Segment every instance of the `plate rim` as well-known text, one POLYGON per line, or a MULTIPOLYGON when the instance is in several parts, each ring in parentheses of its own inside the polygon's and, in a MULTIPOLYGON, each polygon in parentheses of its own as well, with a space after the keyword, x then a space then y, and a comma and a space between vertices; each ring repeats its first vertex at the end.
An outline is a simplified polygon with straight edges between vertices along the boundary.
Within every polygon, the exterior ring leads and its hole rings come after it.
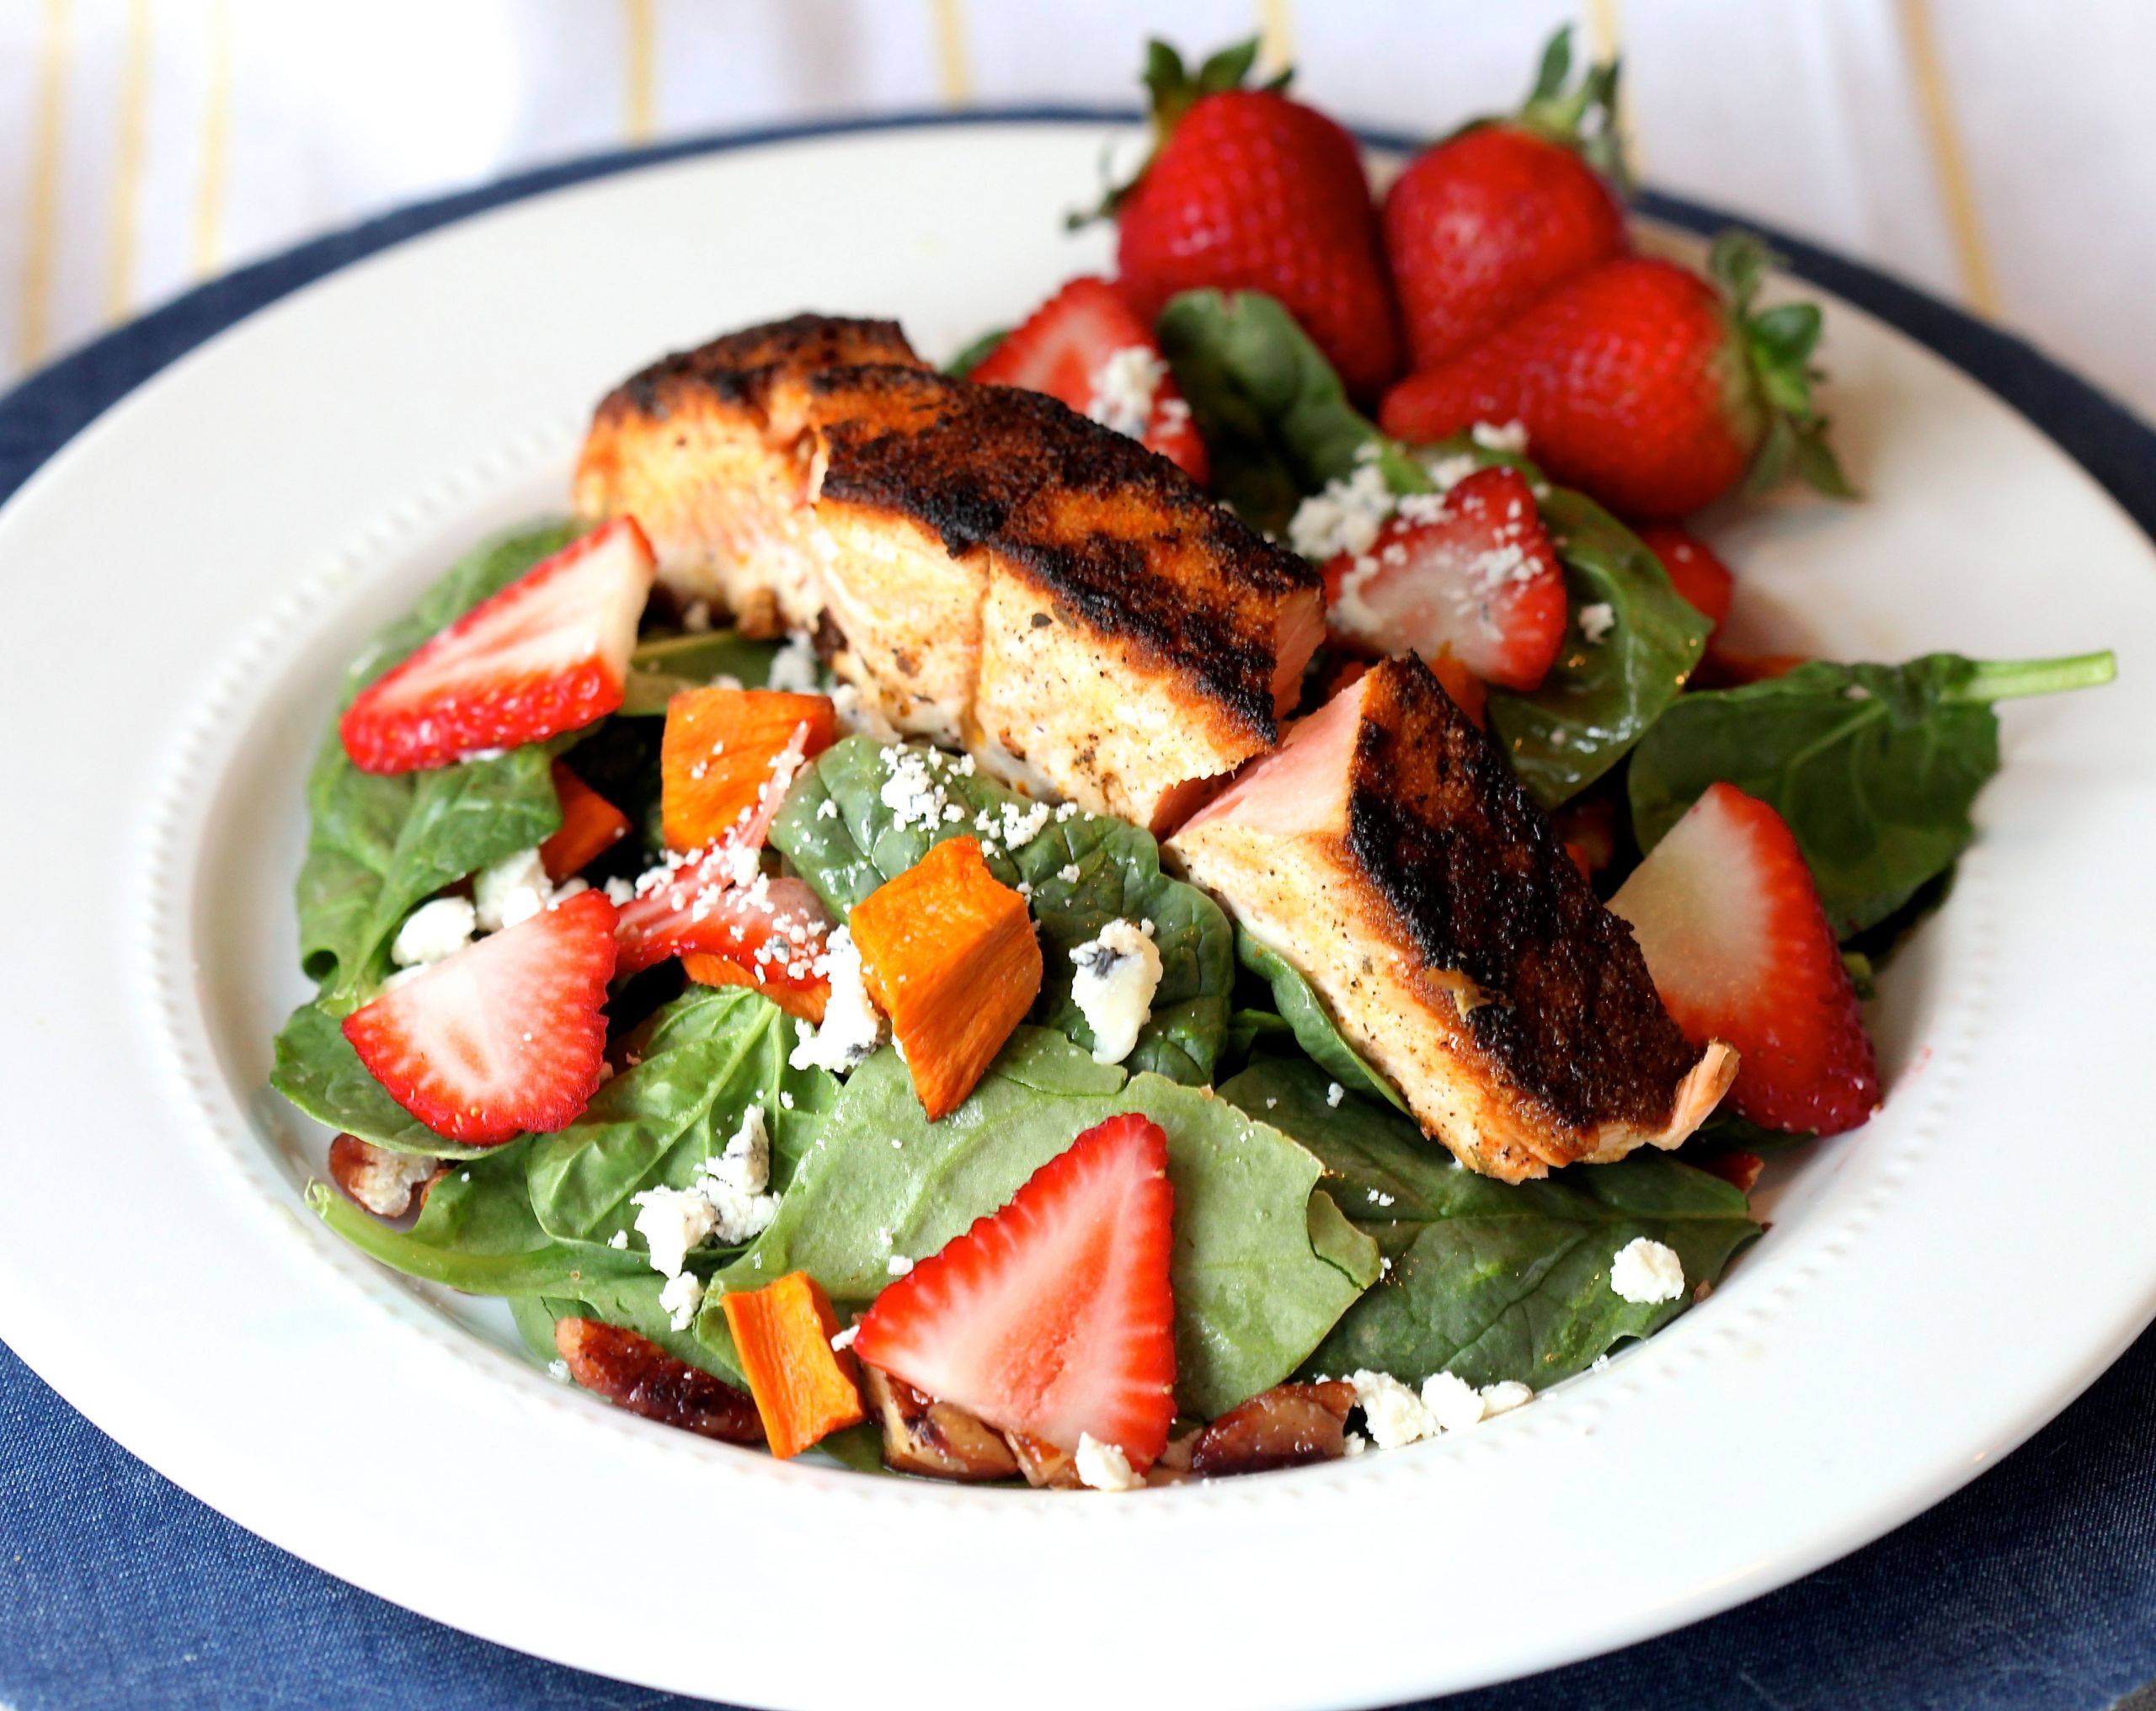
MULTIPOLYGON (((590 169, 579 172, 572 168, 557 168, 525 176, 524 188, 514 195, 505 195, 464 208, 462 211, 418 226, 408 231, 386 232, 383 227, 394 223, 396 216, 391 216, 320 242, 334 243, 339 236, 349 238, 359 235, 365 240, 362 247, 352 253, 329 260, 324 266, 299 280, 284 283, 268 291, 255 305, 241 306, 225 319, 175 349, 148 371, 120 385, 104 408, 121 401, 166 362, 229 329, 256 308, 267 306, 314 280, 338 271, 356 261, 400 243, 408 237, 417 237, 460 220, 563 185, 610 175, 613 173, 632 171, 643 166, 669 160, 692 157, 698 155, 723 152, 731 148, 744 147, 771 142, 782 142, 857 131, 908 128, 911 125, 947 124, 950 125, 1006 124, 1014 122, 1011 115, 985 112, 977 114, 922 115, 912 120, 857 121, 781 128, 774 132, 748 134, 741 137, 701 144, 684 144, 663 149, 596 157, 596 163, 590 162, 581 163, 590 169)), ((1987 384, 1980 376, 1969 375, 1999 400, 2051 438, 2069 461, 2092 475, 2095 474, 2082 459, 2075 456, 2049 429, 2041 418, 2020 408, 2015 400, 1987 384)), ((1882 314, 1859 296, 1834 285, 1833 288, 1860 306, 1874 314, 1919 345, 1943 355, 1965 373, 1971 373, 1965 365, 1955 360, 1951 353, 1938 351, 1938 347, 1904 329, 1888 315, 1882 314)), ((1131 115, 1122 112, 1074 111, 1060 109, 1047 116, 1053 122, 1096 125, 1104 122, 1126 122, 1131 115)), ((2144 536, 2151 531, 2145 516, 2137 511, 2098 477, 2098 484, 2106 486, 2106 490, 2144 536)), ((1948 1474, 1937 1483, 1932 1497, 1922 1500, 1926 1504, 1957 1484, 1967 1475, 1948 1474)), ((0 435, 3 435, 10 408, 18 403, 21 392, 0 401, 0 435)), ((2051 1417, 2056 1408, 2048 1404, 2028 1417, 2028 1430, 2032 1430, 2051 1417)), ((2115 1350, 2094 1363, 2074 1389, 2095 1376, 2118 1351, 2115 1350)), ((52 444, 45 454, 45 461, 73 437, 72 429, 52 444)), ((2059 370, 2060 378, 2085 392, 2091 391, 2059 370)), ((110 341, 124 339, 129 333, 139 331, 139 326, 108 337, 110 341)), ((1662 209, 1644 205, 1641 211, 1665 218, 1662 209)), ((472 196, 485 193, 469 193, 465 196, 444 200, 448 202, 469 202, 472 196)), ((184 299, 169 306, 164 313, 184 309, 188 300, 184 299)), ((1038 115, 1018 115, 1016 122, 1028 122, 1038 115)), ((1817 1564, 1799 1564, 1794 1572, 1802 1573, 1817 1564)), ((280 259, 257 265, 273 269, 280 259)), ((1716 217, 1710 214, 1704 216, 1705 223, 1714 224, 1716 217)), ((1768 1584, 1778 1583, 1784 1576, 1777 1573, 1768 1584)), ((1867 1525, 1864 1538, 1876 1537, 1867 1525)), ((1374 147, 1385 147, 1382 139, 1374 141, 1374 147)), ((1791 269, 1802 275, 1801 268, 1791 269)), ((4 444, 4 438, 0 436, 0 445, 4 444)), ((1820 1560, 1828 1560, 1833 1553, 1820 1560)), ((2146 437, 2146 429, 2139 430, 2146 437)), ((101 346, 109 341, 99 341, 101 346)), ((1679 219, 1676 223, 1688 223, 1679 219)), ((1958 316, 1958 312, 1946 312, 1958 316)))

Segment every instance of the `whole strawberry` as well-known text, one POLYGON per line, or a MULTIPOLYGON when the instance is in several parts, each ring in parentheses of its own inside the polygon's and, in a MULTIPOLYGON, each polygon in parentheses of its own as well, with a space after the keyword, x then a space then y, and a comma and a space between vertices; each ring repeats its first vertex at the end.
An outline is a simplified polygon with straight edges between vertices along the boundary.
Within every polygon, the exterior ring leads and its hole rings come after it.
POLYGON ((1561 281, 1627 248, 1622 210, 1612 184, 1624 181, 1614 119, 1618 70, 1614 62, 1593 67, 1570 91, 1571 33, 1568 26, 1551 39, 1529 99, 1516 117, 1477 121, 1425 151, 1404 170, 1385 200, 1382 225, 1412 364, 1417 370, 1436 367, 1492 331, 1561 281))
POLYGON ((1121 284, 1133 305, 1150 325, 1171 296, 1203 287, 1262 291, 1281 301, 1337 368, 1353 394, 1374 399, 1400 368, 1396 316, 1376 215, 1356 143, 1337 123, 1278 92, 1285 76, 1262 90, 1240 88, 1256 55, 1255 40, 1214 56, 1193 77, 1171 47, 1152 42, 1145 79, 1152 94, 1156 149, 1137 181, 1115 198, 1121 284))
POLYGON ((1668 261, 1620 256, 1577 275, 1449 362, 1407 378, 1385 397, 1380 417, 1387 433, 1415 442, 1435 441, 1481 422, 1524 424, 1531 456, 1556 480, 1583 488, 1614 509, 1651 520, 1694 511, 1739 485, 1762 492, 1793 468, 1821 493, 1850 497, 1811 398, 1812 359, 1822 324, 1816 305, 1790 304, 1753 313, 1751 301, 1772 256, 1755 237, 1729 232, 1715 243, 1708 280, 1668 261))

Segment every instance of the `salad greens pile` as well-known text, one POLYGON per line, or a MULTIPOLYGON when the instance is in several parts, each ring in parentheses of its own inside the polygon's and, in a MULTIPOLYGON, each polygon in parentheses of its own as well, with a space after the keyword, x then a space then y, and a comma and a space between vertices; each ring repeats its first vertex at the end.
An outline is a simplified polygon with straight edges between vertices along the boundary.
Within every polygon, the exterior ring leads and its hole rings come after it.
MULTIPOLYGON (((885 1046, 846 1076, 791 1065, 801 1026, 753 989, 686 986, 672 962, 618 984, 610 1007, 611 1077, 568 1127, 489 1149, 454 1146, 414 1121, 360 1063, 339 1026, 389 975, 391 940, 416 905, 556 830, 558 758, 627 815, 633 830, 589 876, 630 877, 659 860, 659 738, 668 697, 721 676, 765 683, 777 649, 728 632, 667 633, 643 638, 618 713, 552 741, 401 777, 360 773, 331 730, 308 778, 309 839, 297 890, 302 967, 318 988, 277 1037, 273 1085, 308 1117, 387 1149, 452 1161, 407 1227, 376 1218, 319 1185, 309 1202, 345 1240, 411 1277, 507 1300, 536 1357, 552 1359, 555 1321, 575 1314, 635 1330, 703 1372, 741 1383, 721 1298, 797 1269, 810 1272, 844 1314, 990 1212, 1081 1132, 1118 1112, 1143 1111, 1166 1131, 1175 1202, 1174 1291, 1180 1409, 1208 1418, 1294 1375, 1373 1368, 1414 1383, 1434 1373, 1543 1386, 1665 1325, 1690 1302, 1628 1303, 1609 1287, 1610 1256, 1638 1236, 1668 1245, 1702 1292, 1758 1231, 1742 1192, 1700 1164, 1789 1142, 1724 1117, 1678 1156, 1646 1153, 1515 1186, 1467 1172, 1425 1138, 1294 968, 1236 928, 1207 894, 1165 872, 1150 833, 1111 817, 1043 808, 952 756, 922 754, 953 814, 917 824, 884 799, 891 756, 866 735, 839 741, 798 776, 770 830, 770 849, 839 919, 946 837, 1023 823, 983 844, 991 871, 1028 896, 1047 969, 1035 1006, 963 1106, 930 1124, 895 1049, 885 1046), (777 1214, 751 1241, 695 1250, 686 1262, 708 1293, 677 1325, 634 1223, 637 1195, 690 1185, 755 1107, 764 1114, 777 1214), (1118 919, 1148 922, 1163 966, 1150 1016, 1123 1064, 1097 1064, 1069 954, 1118 919)), ((1318 350, 1269 298, 1199 290, 1169 304, 1158 334, 1210 450, 1219 492, 1251 523, 1280 534, 1302 501, 1374 466, 1394 495, 1433 491, 1465 465, 1510 464, 1530 480, 1564 565, 1573 618, 1559 662, 1538 690, 1490 692, 1490 723, 1529 792, 1553 809, 1588 792, 1626 807, 1637 848, 1651 849, 1709 785, 1725 779, 1774 805, 1792 828, 1855 967, 1940 895, 1972 836, 1972 802, 1999 763, 1994 700, 2103 680, 2109 657, 2009 666, 1937 655, 1898 665, 1816 664, 1742 689, 1685 691, 1709 629, 1636 536, 1586 496, 1552 485, 1523 456, 1473 438, 1418 449, 1387 439, 1356 411, 1318 350), (1577 626, 1589 605, 1614 616, 1594 643, 1577 626)), ((347 673, 345 701, 430 636, 568 541, 571 530, 549 523, 504 536, 457 562, 347 673)), ((826 1446, 847 1461, 874 1463, 857 1433, 826 1446)))

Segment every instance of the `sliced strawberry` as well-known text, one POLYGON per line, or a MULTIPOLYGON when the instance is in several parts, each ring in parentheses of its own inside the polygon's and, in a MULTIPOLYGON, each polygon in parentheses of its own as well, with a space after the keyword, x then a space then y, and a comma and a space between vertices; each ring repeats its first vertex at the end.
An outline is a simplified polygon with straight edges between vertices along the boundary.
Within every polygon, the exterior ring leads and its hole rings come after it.
POLYGON ((1658 844, 1611 899, 1608 907, 1631 925, 1659 994, 1673 1017, 1696 1044, 1716 1038, 1736 1047, 1742 1058, 1729 1100, 1736 1113, 1764 1127, 1795 1132, 1838 1133, 1865 1122, 1880 1100, 1874 1050, 1865 1032, 1857 996, 1796 839, 1774 808, 1726 783, 1716 783, 1658 844))
POLYGON ((734 964, 752 975, 755 984, 803 994, 828 991, 827 983, 814 968, 833 922, 814 893, 799 879, 750 874, 743 884, 732 851, 723 851, 675 866, 654 869, 638 882, 636 896, 618 911, 619 971, 627 975, 686 951, 708 954, 734 964))
POLYGON ((1681 527, 1667 522, 1636 525, 1635 531, 1662 563, 1678 594, 1717 628, 1726 618, 1734 597, 1734 578, 1731 571, 1705 544, 1681 527))
POLYGON ((619 707, 638 624, 656 573, 650 546, 632 519, 611 522, 550 557, 440 632, 361 693, 344 714, 339 730, 348 757, 362 770, 386 775, 441 766, 483 750, 512 748, 580 728, 619 707))
POLYGON ((1409 495, 1363 555, 1339 554, 1324 566, 1330 628, 1338 639, 1390 656, 1412 652, 1433 663, 1448 649, 1466 670, 1484 681, 1521 690, 1536 688, 1556 658, 1566 626, 1564 577, 1526 480, 1513 469, 1494 466, 1476 472, 1443 495, 1409 495))
POLYGON ((614 908, 603 893, 586 891, 472 945, 394 987, 344 1020, 342 1029, 368 1069, 400 1105, 437 1133, 467 1144, 496 1144, 525 1130, 558 1130, 579 1115, 600 1083, 606 1027, 602 1008, 616 961, 614 908))
POLYGON ((1140 1470, 1161 1455, 1174 1413, 1175 1357, 1170 1275, 1171 1200, 1165 1132, 1141 1115, 1125 1114, 1101 1123, 1035 1172, 1002 1209, 985 1218, 883 1292, 861 1323, 854 1349, 861 1360, 997 1426, 1074 1451, 1083 1434, 1116 1447, 1140 1470))
POLYGON ((1044 392, 1170 458, 1202 484, 1209 476, 1205 448, 1151 332, 1113 284, 1096 276, 1075 278, 1006 338, 968 376, 978 383, 1006 385, 1044 392))

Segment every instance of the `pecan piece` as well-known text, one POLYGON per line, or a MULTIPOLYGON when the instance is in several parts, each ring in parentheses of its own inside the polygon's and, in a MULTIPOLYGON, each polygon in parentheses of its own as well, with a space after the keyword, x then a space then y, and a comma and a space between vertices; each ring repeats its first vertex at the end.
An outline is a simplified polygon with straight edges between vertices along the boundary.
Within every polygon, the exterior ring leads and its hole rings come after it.
POLYGON ((977 1481, 1011 1478, 1020 1471, 1016 1458, 1001 1435, 979 1419, 953 1404, 933 1400, 905 1382, 866 1363, 861 1368, 863 1391, 881 1421, 883 1463, 894 1470, 951 1480, 977 1481))
POLYGON ((1082 1485, 1073 1454, 1036 1436, 1017 1431, 1003 1434, 1028 1484, 1037 1488, 1078 1489, 1082 1485))
POLYGON ((1198 1438, 1192 1453, 1192 1470, 1205 1478, 1262 1472, 1336 1458, 1344 1453, 1344 1423, 1356 1399, 1353 1385, 1340 1380, 1319 1383, 1284 1384, 1252 1397, 1214 1421, 1198 1438))
POLYGON ((763 1426, 749 1395, 686 1363, 642 1335, 589 1319, 563 1318, 555 1326, 556 1348, 576 1383, 626 1409, 657 1421, 731 1443, 749 1445, 764 1442, 763 1426))
POLYGON ((436 1158, 395 1152, 376 1145, 349 1133, 340 1133, 331 1142, 327 1165, 331 1178, 355 1203, 380 1217, 392 1219, 403 1217, 424 1200, 426 1191, 446 1170, 436 1158))

